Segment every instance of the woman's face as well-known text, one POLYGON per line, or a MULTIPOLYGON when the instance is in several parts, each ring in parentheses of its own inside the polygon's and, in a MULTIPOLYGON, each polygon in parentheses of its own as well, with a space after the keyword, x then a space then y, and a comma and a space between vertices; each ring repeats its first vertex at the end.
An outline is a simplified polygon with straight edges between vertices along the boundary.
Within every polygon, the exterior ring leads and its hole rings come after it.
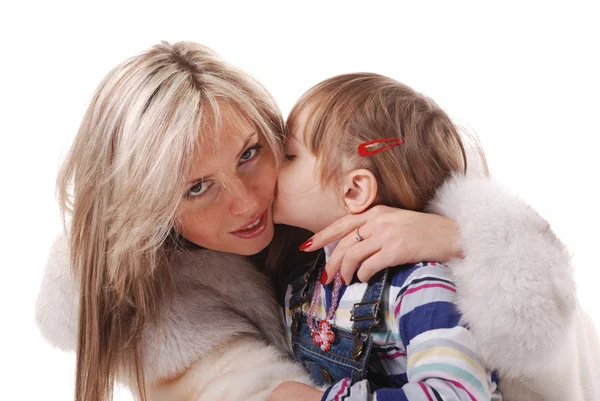
POLYGON ((271 210, 277 175, 276 165, 273 154, 265 140, 254 127, 231 109, 222 108, 222 120, 220 145, 216 146, 205 139, 204 146, 200 146, 195 157, 191 173, 188 178, 187 193, 177 216, 175 228, 183 237, 200 246, 210 249, 244 255, 256 254, 263 249, 271 242, 274 230, 271 210))

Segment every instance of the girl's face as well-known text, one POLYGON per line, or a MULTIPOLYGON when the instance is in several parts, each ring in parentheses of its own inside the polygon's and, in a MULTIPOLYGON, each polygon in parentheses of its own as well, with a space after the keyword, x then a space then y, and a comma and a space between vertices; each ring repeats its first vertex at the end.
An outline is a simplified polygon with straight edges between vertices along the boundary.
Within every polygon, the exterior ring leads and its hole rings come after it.
POLYGON ((289 147, 278 177, 276 196, 273 211, 275 223, 289 225, 303 228, 313 232, 317 232, 328 226, 339 218, 347 214, 341 203, 341 194, 337 194, 331 186, 324 187, 320 182, 317 161, 314 155, 307 149, 302 140, 303 136, 297 132, 289 132, 289 147))
POLYGON ((218 147, 208 141, 198 149, 191 173, 188 178, 187 190, 176 220, 175 228, 183 237, 200 246, 210 249, 244 255, 256 254, 267 246, 272 240, 274 229, 271 211, 277 174, 276 165, 273 154, 265 140, 254 127, 232 110, 226 109, 222 112, 221 141, 218 147))

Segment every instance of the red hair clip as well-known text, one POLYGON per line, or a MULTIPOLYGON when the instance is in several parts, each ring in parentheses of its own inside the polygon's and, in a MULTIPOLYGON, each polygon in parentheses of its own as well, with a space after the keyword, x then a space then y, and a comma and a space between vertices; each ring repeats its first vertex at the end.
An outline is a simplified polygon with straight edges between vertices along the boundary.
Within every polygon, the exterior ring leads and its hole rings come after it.
POLYGON ((363 143, 358 146, 358 152, 360 156, 365 157, 370 156, 377 153, 394 147, 404 143, 404 140, 401 138, 387 138, 383 139, 379 139, 370 141, 363 143))

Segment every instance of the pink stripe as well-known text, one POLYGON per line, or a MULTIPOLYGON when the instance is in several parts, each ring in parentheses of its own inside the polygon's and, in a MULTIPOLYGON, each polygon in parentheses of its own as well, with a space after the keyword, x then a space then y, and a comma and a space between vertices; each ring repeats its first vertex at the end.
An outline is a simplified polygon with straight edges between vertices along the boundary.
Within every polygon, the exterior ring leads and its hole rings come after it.
POLYGON ((397 317, 401 306, 401 300, 396 306, 394 312, 394 316, 397 317))
POLYGON ((423 382, 419 382, 419 384, 421 388, 426 395, 429 401, 433 401, 433 400, 430 395, 425 384, 423 382))
POLYGON ((399 357, 405 357, 408 355, 405 353, 396 352, 392 354, 383 354, 383 353, 378 356, 378 357, 381 361, 382 359, 387 360, 395 359, 399 357))
POLYGON ((460 383, 452 380, 446 379, 449 382, 453 384, 457 387, 460 388, 466 392, 473 401, 477 401, 477 399, 460 383))
MULTIPOLYGON (((407 290, 402 297, 407 296, 405 295, 411 294, 423 289, 432 288, 443 288, 449 290, 453 292, 456 292, 455 288, 452 287, 444 284, 426 284, 407 290)), ((400 301, 396 306, 394 311, 394 315, 397 317, 398 314, 400 309, 401 303, 400 301)))
POLYGON ((447 289, 453 292, 457 292, 456 291, 453 287, 443 284, 426 284, 407 290, 404 295, 407 295, 418 291, 422 289, 429 288, 442 288, 447 289))
POLYGON ((344 395, 345 391, 347 387, 347 384, 349 380, 348 378, 345 378, 343 381, 340 391, 336 394, 335 399, 335 401, 339 401, 341 396, 344 395))

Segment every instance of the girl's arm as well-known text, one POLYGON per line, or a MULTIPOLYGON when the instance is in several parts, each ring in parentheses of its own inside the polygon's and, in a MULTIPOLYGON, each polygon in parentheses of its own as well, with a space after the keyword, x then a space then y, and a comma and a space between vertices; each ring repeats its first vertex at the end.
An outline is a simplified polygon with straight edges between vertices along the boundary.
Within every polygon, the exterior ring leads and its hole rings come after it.
POLYGON ((486 371, 481 357, 476 350, 476 344, 469 330, 461 325, 455 303, 456 291, 447 268, 439 264, 418 264, 410 268, 393 269, 394 274, 388 294, 387 310, 385 316, 389 316, 387 323, 397 340, 397 352, 378 355, 371 355, 370 359, 381 357, 379 364, 391 382, 406 383, 401 387, 372 389, 366 379, 352 385, 349 379, 344 379, 330 386, 322 396, 322 401, 336 400, 361 401, 381 399, 413 401, 430 400, 455 401, 490 401, 496 394, 496 385, 491 380, 490 373, 486 371), (408 361, 404 369, 394 358, 404 358, 408 361))
POLYGON ((570 258, 565 247, 553 233, 548 223, 528 205, 489 178, 457 176, 449 180, 438 192, 428 210, 438 216, 380 207, 374 208, 362 215, 347 216, 313 237, 312 250, 345 235, 331 257, 327 267, 329 282, 340 265, 352 272, 361 260, 365 260, 358 274, 363 281, 384 267, 423 260, 443 260, 450 267, 458 294, 457 304, 480 346, 487 364, 499 369, 501 375, 517 378, 540 374, 540 367, 557 365, 551 358, 557 348, 574 335, 573 320, 577 310, 576 293, 570 258), (358 243, 353 230, 357 227, 364 240, 358 243), (340 258, 345 252, 350 258, 340 258))

